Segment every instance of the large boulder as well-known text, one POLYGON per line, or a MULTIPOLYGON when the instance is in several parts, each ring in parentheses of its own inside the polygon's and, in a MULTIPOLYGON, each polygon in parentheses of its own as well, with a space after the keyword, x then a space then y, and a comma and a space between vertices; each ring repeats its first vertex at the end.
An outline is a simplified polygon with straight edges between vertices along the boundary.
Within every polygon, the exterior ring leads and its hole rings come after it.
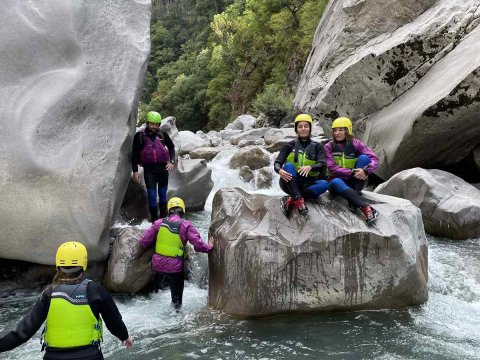
POLYGON ((410 200, 415 205, 420 208, 423 218, 425 229, 429 234, 451 239, 480 238, 480 190, 461 179, 449 173, 439 170, 427 170, 420 168, 415 168, 400 172, 375 189, 376 193, 385 194, 410 200))
POLYGON ((243 140, 249 140, 254 141, 258 140, 264 136, 265 134, 269 129, 270 128, 259 128, 257 129, 251 129, 240 133, 231 137, 230 141, 232 145, 237 145, 243 140))
POLYGON ((244 114, 239 116, 231 123, 226 126, 225 130, 246 130, 251 129, 255 126, 256 118, 250 115, 248 115, 244 114))
POLYGON ((191 159, 204 159, 208 161, 212 160, 217 154, 223 150, 222 148, 218 147, 199 147, 190 152, 189 155, 191 159))
POLYGON ((104 277, 105 286, 111 291, 129 293, 135 293, 145 288, 149 283, 154 273, 151 267, 151 258, 154 251, 154 246, 146 251, 141 248, 139 244, 143 231, 137 228, 131 227, 127 227, 119 233, 114 242, 108 264, 107 270, 104 277))
POLYGON ((184 155, 189 153, 195 149, 201 147, 206 147, 209 145, 206 140, 190 131, 180 131, 179 134, 181 146, 180 148, 179 155, 184 155))
POLYGON ((186 209, 194 211, 203 210, 207 199, 213 187, 212 175, 212 171, 207 165, 206 161, 202 159, 179 159, 179 161, 175 171, 173 171, 170 175, 168 190, 167 194, 168 198, 175 197, 179 197, 183 199, 185 203, 186 209))
POLYGON ((0 111, 2 118, 0 138, 0 218, 2 223, 0 257, 53 265, 56 248, 64 241, 79 241, 85 244, 89 252, 89 260, 100 261, 107 257, 109 249, 109 231, 121 203, 130 175, 129 155, 136 119, 138 98, 141 93, 149 52, 150 1, 68 1, 28 2, 8 0, 2 2, 0 37, 0 111))
POLYGON ((262 148, 258 146, 247 146, 242 148, 231 157, 229 164, 230 168, 235 169, 239 168, 246 165, 251 169, 254 170, 270 165, 270 154, 262 148))
POLYGON ((380 213, 375 226, 368 227, 360 216, 349 211, 346 203, 337 199, 332 201, 326 195, 314 203, 308 203, 310 214, 307 219, 295 212, 289 222, 279 209, 279 198, 265 195, 250 195, 238 188, 226 188, 217 192, 214 198, 209 240, 214 246, 213 251, 209 256, 209 306, 235 316, 254 317, 289 312, 303 312, 395 308, 419 304, 427 301, 428 249, 420 211, 408 201, 368 192, 368 196, 380 213))
MULTIPOLYGON (((385 179, 402 170, 417 166, 430 167, 447 167, 460 162, 471 155, 473 149, 480 144, 480 127, 478 123, 480 108, 480 56, 480 13, 478 0, 400 0, 396 1, 374 0, 340 0, 329 2, 315 35, 312 49, 299 84, 294 106, 314 114, 318 119, 331 118, 338 114, 350 116, 354 122, 354 129, 357 135, 376 151, 380 158, 380 167, 375 173, 385 179)), ((480 168, 475 168, 476 174, 480 177, 480 168)), ((324 125, 330 126, 329 119, 324 125)))

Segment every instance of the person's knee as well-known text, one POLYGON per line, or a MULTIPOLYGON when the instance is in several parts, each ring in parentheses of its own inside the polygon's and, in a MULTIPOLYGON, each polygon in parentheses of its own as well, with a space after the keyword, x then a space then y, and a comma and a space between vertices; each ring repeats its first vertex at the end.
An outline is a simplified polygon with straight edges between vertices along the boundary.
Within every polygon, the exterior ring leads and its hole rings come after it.
POLYGON ((329 183, 328 188, 330 190, 337 193, 340 193, 346 190, 348 187, 343 180, 339 178, 335 178, 329 183))
POLYGON ((291 174, 292 175, 296 175, 296 172, 295 165, 291 163, 285 163, 283 166, 283 170, 284 170, 291 174))
POLYGON ((356 163, 356 168, 362 168, 366 166, 370 163, 371 160, 370 159, 367 155, 363 154, 359 156, 356 163))

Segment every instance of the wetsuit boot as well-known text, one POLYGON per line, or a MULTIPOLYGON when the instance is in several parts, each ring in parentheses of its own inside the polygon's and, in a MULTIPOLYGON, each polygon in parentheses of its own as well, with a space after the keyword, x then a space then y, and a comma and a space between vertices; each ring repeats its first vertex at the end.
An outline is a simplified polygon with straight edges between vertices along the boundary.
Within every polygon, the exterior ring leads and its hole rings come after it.
POLYGON ((369 205, 365 205, 361 210, 363 215, 364 215, 366 223, 369 225, 373 224, 376 220, 378 216, 378 211, 369 205))
POLYGON ((160 202, 159 205, 160 218, 164 218, 167 217, 167 202, 160 202))
POLYGON ((158 214, 157 207, 149 207, 150 214, 151 220, 150 220, 152 223, 158 219, 158 214))
POLYGON ((309 211, 306 205, 303 197, 302 197, 294 200, 295 207, 296 207, 300 215, 305 216, 307 215, 309 211))
POLYGON ((280 203, 282 213, 288 218, 290 218, 291 213, 295 205, 293 200, 292 197, 288 196, 285 196, 281 198, 280 203))

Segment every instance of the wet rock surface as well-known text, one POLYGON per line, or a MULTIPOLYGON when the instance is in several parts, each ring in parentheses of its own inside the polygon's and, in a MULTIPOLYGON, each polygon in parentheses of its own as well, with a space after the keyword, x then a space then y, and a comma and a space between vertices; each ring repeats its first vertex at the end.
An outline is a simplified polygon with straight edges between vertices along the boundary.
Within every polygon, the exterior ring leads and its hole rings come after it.
POLYGON ((415 168, 400 172, 375 189, 376 193, 389 195, 410 200, 413 204, 421 209, 425 228, 427 232, 433 235, 450 239, 467 239, 480 237, 480 190, 452 174, 439 170, 428 170, 420 168, 415 168))
POLYGON ((238 188, 229 188, 218 191, 214 197, 211 226, 209 230, 209 242, 214 244, 214 250, 209 256, 209 306, 238 317, 256 317, 289 312, 314 312, 323 311, 394 308, 423 303, 427 300, 428 258, 427 243, 419 209, 408 201, 378 194, 365 193, 380 213, 377 223, 369 228, 359 214, 352 214, 343 201, 325 196, 314 202, 307 202, 310 212, 309 217, 302 217, 295 211, 289 221, 279 209, 280 198, 263 195, 251 195, 238 188))

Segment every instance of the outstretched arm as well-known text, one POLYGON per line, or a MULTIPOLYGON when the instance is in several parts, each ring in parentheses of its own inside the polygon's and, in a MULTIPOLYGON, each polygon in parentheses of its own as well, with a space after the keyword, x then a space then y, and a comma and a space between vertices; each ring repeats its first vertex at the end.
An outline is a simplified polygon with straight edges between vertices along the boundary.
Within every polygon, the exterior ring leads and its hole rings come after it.
POLYGON ((3 352, 11 350, 28 341, 38 330, 46 319, 48 312, 50 301, 50 295, 47 296, 47 290, 45 290, 40 297, 40 299, 36 301, 29 313, 25 315, 18 325, 16 329, 7 333, 2 337, 0 339, 0 352, 3 352))

